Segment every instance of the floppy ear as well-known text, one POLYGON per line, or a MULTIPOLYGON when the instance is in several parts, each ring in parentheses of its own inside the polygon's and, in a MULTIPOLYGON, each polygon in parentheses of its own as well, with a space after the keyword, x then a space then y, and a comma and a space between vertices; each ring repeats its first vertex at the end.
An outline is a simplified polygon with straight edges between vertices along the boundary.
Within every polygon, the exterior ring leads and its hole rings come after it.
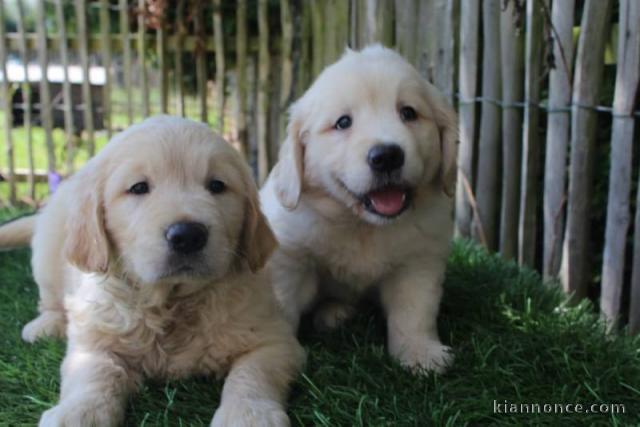
POLYGON ((281 204, 287 209, 292 210, 296 208, 299 202, 302 185, 303 175, 303 147, 301 141, 301 121, 294 105, 291 111, 291 118, 287 128, 287 136, 280 149, 278 162, 274 169, 273 175, 276 195, 281 204))
POLYGON ((82 180, 82 188, 77 197, 77 206, 73 207, 67 221, 67 234, 64 249, 67 260, 81 270, 87 272, 105 273, 109 265, 109 245, 104 222, 104 209, 102 205, 101 186, 93 179, 84 180, 85 176, 77 176, 71 179, 82 180))
POLYGON ((269 225, 267 220, 260 209, 258 196, 254 184, 250 183, 246 204, 245 217, 239 252, 247 261, 250 269, 254 273, 261 269, 277 246, 277 241, 269 225))
POLYGON ((432 94, 431 101, 435 114, 436 123, 439 129, 440 137, 441 161, 439 177, 444 193, 451 198, 455 193, 457 170, 456 164, 459 138, 458 121, 457 115, 451 106, 449 106, 447 101, 438 94, 434 94, 435 88, 429 91, 432 94))

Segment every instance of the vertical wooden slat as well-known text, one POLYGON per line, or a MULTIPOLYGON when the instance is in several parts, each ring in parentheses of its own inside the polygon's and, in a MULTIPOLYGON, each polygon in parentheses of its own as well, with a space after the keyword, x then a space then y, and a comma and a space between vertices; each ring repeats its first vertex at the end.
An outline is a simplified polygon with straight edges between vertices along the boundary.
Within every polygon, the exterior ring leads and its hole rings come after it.
POLYGON ((225 89, 225 46, 223 32, 223 26, 222 5, 221 0, 213 0, 213 23, 215 43, 216 82, 216 95, 215 99, 216 105, 216 127, 220 134, 224 132, 225 89))
POLYGON ((375 42, 381 43, 387 46, 392 46, 395 34, 395 27, 394 23, 395 17, 395 11, 394 0, 358 0, 357 5, 358 23, 359 27, 358 34, 358 38, 359 48, 375 42))
POLYGON ((606 38, 602 36, 608 32, 612 2, 608 0, 587 0, 584 7, 573 82, 569 183, 569 192, 567 214, 567 222, 564 242, 561 275, 564 290, 578 299, 587 296, 589 271, 590 215, 589 217, 593 172, 595 134, 597 114, 590 106, 595 106, 598 100, 599 90, 603 72, 604 60, 603 56, 606 38))
POLYGON ((455 228, 457 236, 470 237, 472 213, 469 196, 465 190, 465 182, 468 183, 468 187, 473 188, 473 171, 474 145, 476 134, 476 107, 475 100, 477 88, 478 64, 479 55, 478 50, 480 0, 467 0, 460 3, 460 40, 459 79, 460 101, 459 105, 460 143, 458 155, 458 170, 455 206, 455 228))
POLYGON ((256 119, 257 127, 258 167, 258 181, 260 185, 266 180, 269 166, 267 132, 267 123, 269 92, 269 79, 270 65, 269 42, 268 11, 268 0, 258 0, 258 28, 259 46, 258 71, 257 104, 257 117, 256 119))
MULTIPOLYGON (((300 10, 300 16, 299 20, 294 20, 294 24, 297 29, 293 34, 299 34, 299 44, 297 45, 298 51, 293 53, 294 67, 297 71, 292 75, 295 82, 294 95, 294 99, 300 96, 304 93, 311 83, 311 41, 312 37, 311 32, 312 27, 311 22, 311 10, 309 2, 300 2, 298 6, 300 10)), ((297 47, 294 44, 294 49, 297 47)))
POLYGON ((149 96, 146 63, 145 37, 146 31, 146 20, 145 15, 146 11, 145 0, 139 0, 138 3, 137 19, 138 23, 138 29, 137 33, 138 39, 138 59, 140 70, 140 81, 142 92, 142 104, 143 116, 146 117, 150 115, 149 96))
POLYGON ((9 200, 12 205, 16 203, 15 166, 14 151, 12 133, 12 106, 6 65, 8 53, 6 42, 5 15, 4 12, 4 0, 0 0, 0 70, 3 76, 1 89, 3 103, 2 107, 4 112, 4 132, 6 147, 5 151, 7 163, 7 173, 5 178, 9 185, 9 200))
POLYGON ((29 196, 32 202, 35 201, 35 170, 32 131, 32 112, 31 97, 32 93, 31 86, 29 79, 28 64, 28 59, 24 13, 24 9, 23 0, 17 0, 18 19, 16 23, 19 36, 19 53, 21 61, 23 65, 24 79, 22 86, 23 112, 24 124, 27 141, 27 151, 29 172, 28 176, 29 196))
MULTIPOLYGON (((442 3, 442 0, 437 0, 433 1, 426 1, 418 2, 418 18, 416 51, 416 66, 424 78, 431 82, 434 82, 434 67, 436 66, 435 53, 436 47, 439 41, 440 37, 437 33, 437 18, 443 18, 436 15, 436 7, 442 3)), ((398 14, 403 15, 399 11, 398 14)))
POLYGON ((418 31, 418 23, 419 1, 415 0, 395 0, 395 8, 396 26, 395 31, 396 47, 401 54, 414 65, 417 65, 416 61, 417 59, 416 39, 418 31))
POLYGON ((324 45, 325 39, 324 35, 325 27, 325 17, 324 15, 325 9, 323 0, 311 0, 311 34, 313 46, 312 47, 312 78, 315 79, 320 73, 325 65, 324 61, 325 57, 324 53, 325 49, 324 45))
POLYGON ((77 20, 79 53, 83 77, 82 82, 82 91, 84 127, 87 133, 88 141, 88 147, 89 155, 92 156, 95 154, 94 126, 93 115, 93 103, 90 82, 89 61, 86 4, 84 0, 76 0, 76 16, 77 20))
POLYGON ((553 35, 553 52, 555 67, 550 70, 549 77, 549 105, 546 147, 544 187, 544 232, 543 255, 543 273, 545 278, 556 277, 559 271, 562 252, 562 245, 564 230, 564 210, 566 198, 566 167, 568 151, 570 118, 571 86, 574 46, 573 45, 573 29, 575 0, 565 0, 561 2, 554 1, 552 5, 551 18, 554 30, 553 35))
POLYGON ((121 35, 123 50, 123 76, 125 85, 127 109, 128 124, 132 124, 133 122, 132 84, 131 75, 131 49, 130 36, 129 9, 128 0, 119 0, 120 35, 121 35))
POLYGON ((185 33, 186 33, 184 13, 186 0, 178 0, 178 3, 176 11, 176 44, 174 53, 176 96, 176 109, 178 115, 184 117, 185 115, 185 107, 183 72, 183 65, 182 61, 183 51, 183 46, 182 46, 185 33))
POLYGON ((634 222, 633 253, 632 268, 630 305, 629 320, 629 333, 633 335, 640 333, 640 207, 640 173, 638 179, 636 202, 636 210, 634 222))
POLYGON ((56 18, 58 29, 58 33, 60 40, 59 48, 61 64, 63 68, 63 83, 62 90, 63 98, 64 120, 66 143, 65 147, 66 155, 65 169, 68 176, 74 171, 74 155, 75 149, 74 144, 75 138, 71 87, 68 70, 69 64, 69 57, 67 44, 66 21, 64 11, 64 0, 56 0, 55 6, 56 8, 56 18))
POLYGON ((279 101, 279 110, 278 141, 271 142, 279 145, 284 138, 286 129, 287 117, 286 111, 292 97, 293 85, 293 62, 292 58, 293 32, 293 19, 291 9, 291 0, 280 0, 280 16, 282 31, 282 44, 281 53, 282 57, 281 68, 281 81, 279 101))
POLYGON ((602 283, 600 309, 610 327, 615 326, 620 314, 620 307, 623 285, 627 236, 630 219, 630 206, 631 176, 633 152, 634 122, 633 112, 638 86, 640 70, 640 3, 636 0, 620 0, 616 82, 613 107, 614 120, 611 141, 611 159, 606 226, 606 232, 602 271, 602 283))
POLYGON ((495 103, 501 99, 500 23, 500 0, 484 0, 483 5, 483 53, 482 94, 483 98, 478 153, 478 169, 476 191, 479 218, 473 224, 473 233, 477 240, 482 241, 484 234, 485 243, 490 250, 495 249, 497 238, 497 224, 499 185, 499 173, 500 117, 500 107, 495 103))
POLYGON ((454 87, 454 78, 455 74, 454 67, 455 40, 454 33, 454 12, 455 0, 439 0, 434 3, 435 29, 435 34, 433 34, 435 42, 434 57, 434 75, 433 84, 445 94, 447 98, 453 101, 454 87))
POLYGON ((45 141, 47 156, 47 169, 50 175, 56 171, 56 162, 54 145, 52 131, 53 122, 52 121, 52 112, 51 93, 48 78, 48 53, 47 38, 45 18, 45 0, 39 0, 37 6, 36 26, 37 32, 37 38, 38 60, 42 75, 40 82, 40 117, 45 133, 45 141))
POLYGON ((238 0, 236 12, 236 23, 237 27, 236 42, 237 93, 237 106, 236 117, 237 137, 242 151, 247 159, 249 156, 249 152, 246 113, 247 103, 247 7, 246 0, 238 0))
POLYGON ((349 2, 342 0, 324 0, 325 29, 324 34, 325 39, 324 46, 324 64, 330 64, 336 61, 344 52, 348 42, 349 31, 349 9, 349 2))
POLYGON ((163 7, 160 11, 158 26, 156 33, 156 47, 157 51, 160 85, 160 108, 162 113, 164 114, 168 113, 168 101, 169 97, 168 76, 168 72, 166 56, 167 51, 166 46, 167 41, 166 24, 167 9, 163 7))
POLYGON ((203 18, 203 8, 201 2, 196 2, 193 16, 194 22, 194 28, 196 39, 195 55, 196 65, 196 79, 198 98, 199 102, 200 120, 208 124, 207 92, 206 75, 206 53, 204 45, 205 43, 205 34, 203 18))
POLYGON ((519 197, 520 185, 520 173, 522 126, 522 116, 521 109, 513 106, 514 103, 522 102, 524 69, 522 31, 517 26, 517 13, 514 2, 510 2, 502 12, 500 19, 502 75, 502 98, 505 105, 502 111, 502 199, 500 219, 500 252, 505 259, 513 259, 517 258, 519 197))
POLYGON ((112 85, 111 68, 111 36, 110 19, 109 0, 100 0, 100 25, 101 45, 102 59, 105 70, 105 83, 103 91, 103 116, 107 133, 107 137, 110 138, 112 134, 111 105, 111 89, 112 85))
POLYGON ((522 265, 534 266, 536 254, 536 244, 539 190, 540 154, 539 121, 540 79, 543 55, 542 48, 543 37, 542 30, 543 18, 541 9, 543 0, 527 0, 526 7, 526 15, 527 19, 525 41, 525 104, 523 130, 522 167, 519 216, 518 225, 518 262, 522 265))

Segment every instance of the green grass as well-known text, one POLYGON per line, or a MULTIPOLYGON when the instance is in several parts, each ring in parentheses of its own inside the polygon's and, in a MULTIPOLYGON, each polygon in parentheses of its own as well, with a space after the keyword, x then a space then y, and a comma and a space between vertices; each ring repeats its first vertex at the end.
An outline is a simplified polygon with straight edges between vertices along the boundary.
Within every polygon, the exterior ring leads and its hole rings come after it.
MULTIPOLYGON (((626 337, 607 337, 589 305, 565 307, 561 293, 543 284, 538 276, 487 254, 466 242, 456 242, 449 264, 440 324, 441 337, 455 349, 456 363, 444 376, 413 376, 394 363, 385 353, 384 322, 378 310, 366 310, 349 324, 333 333, 319 334, 304 325, 301 339, 310 354, 306 369, 295 385, 290 400, 289 412, 295 425, 343 426, 358 425, 399 425, 414 426, 437 425, 637 425, 640 421, 640 340, 626 337), (527 415, 493 414, 493 401, 520 403, 624 403, 627 414, 606 415, 583 414, 527 415)), ((64 343, 48 339, 31 346, 19 340, 21 327, 35 315, 37 292, 30 275, 29 250, 0 253, 0 403, 0 425, 34 425, 40 413, 56 403, 59 383, 59 367, 64 351, 64 343)), ((128 403, 127 426, 208 425, 219 400, 221 382, 206 377, 170 383, 149 383, 128 403)), ((17 212, 1 211, 0 219, 12 216, 17 212)))

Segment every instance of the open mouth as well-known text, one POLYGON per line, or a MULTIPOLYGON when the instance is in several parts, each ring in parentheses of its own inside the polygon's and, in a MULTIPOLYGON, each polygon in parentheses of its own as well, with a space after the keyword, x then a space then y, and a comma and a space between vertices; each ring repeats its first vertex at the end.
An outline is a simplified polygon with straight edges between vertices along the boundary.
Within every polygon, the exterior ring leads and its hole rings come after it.
POLYGON ((389 185, 372 190, 360 197, 365 208, 370 212, 383 217, 392 218, 397 216, 404 212, 409 205, 411 200, 411 191, 406 187, 394 185, 389 185))
POLYGON ((399 216, 410 206, 412 198, 412 191, 409 186, 400 184, 390 184, 381 186, 367 192, 367 193, 359 195, 350 190, 339 178, 338 183, 350 194, 361 203, 364 208, 371 213, 386 218, 393 218, 399 216))

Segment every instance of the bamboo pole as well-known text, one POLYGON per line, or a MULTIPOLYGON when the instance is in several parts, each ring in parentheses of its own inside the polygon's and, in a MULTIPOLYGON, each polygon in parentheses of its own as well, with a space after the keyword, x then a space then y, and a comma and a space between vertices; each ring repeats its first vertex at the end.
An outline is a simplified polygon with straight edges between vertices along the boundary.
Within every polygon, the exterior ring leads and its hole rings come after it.
POLYGON ((89 61, 89 56, 87 40, 87 28, 86 5, 85 0, 76 0, 76 11, 78 34, 78 41, 79 53, 83 77, 82 82, 82 91, 84 126, 88 136, 88 147, 89 155, 93 156, 95 153, 94 126, 93 117, 93 107, 92 94, 90 84, 89 61))
POLYGON ((454 33, 454 0, 437 0, 434 4, 435 30, 434 38, 435 42, 435 47, 433 56, 435 63, 433 67, 434 71, 433 79, 434 85, 442 91, 452 103, 454 99, 454 78, 455 74, 454 67, 455 40, 454 33))
POLYGON ((168 72, 166 56, 167 48, 166 49, 167 39, 166 20, 167 12, 166 8, 162 8, 160 12, 158 27, 156 31, 156 47, 157 51, 160 85, 160 109, 163 114, 167 114, 168 112, 169 89, 168 84, 168 72))
POLYGON ((620 306, 623 287, 627 233, 630 220, 630 208, 631 178, 634 136, 634 121, 633 112, 640 76, 640 3, 636 0, 622 0, 620 2, 616 81, 613 105, 613 127, 611 141, 611 159, 604 254, 603 259, 600 309, 609 326, 614 328, 620 315, 620 306))
POLYGON ((640 175, 639 173, 636 200, 636 210, 634 224, 633 250, 632 271, 631 284, 630 301, 629 324, 629 334, 634 335, 640 332, 640 207, 640 175))
POLYGON ((286 130, 287 116, 286 111, 290 103, 293 93, 293 60, 292 56, 293 38, 293 19, 291 11, 291 0, 281 0, 280 5, 280 16, 282 31, 282 42, 281 53, 282 57, 281 68, 281 79, 278 114, 279 118, 278 129, 278 140, 271 143, 279 145, 284 137, 286 130))
POLYGON ((463 237, 471 237, 471 228, 472 212, 469 198, 464 188, 465 180, 473 187, 474 170, 473 172, 474 148, 476 133, 476 108, 475 99, 477 92, 479 24, 480 0, 467 0, 460 3, 460 34, 459 79, 460 100, 459 104, 460 142, 458 157, 458 172, 456 188, 455 213, 455 235, 463 237))
POLYGON ((268 11, 268 0, 258 0, 258 22, 259 44, 258 73, 257 100, 257 116, 256 120, 257 126, 258 168, 258 181, 261 185, 266 179, 268 174, 269 162, 268 154, 269 150, 267 138, 268 130, 267 126, 268 118, 269 84, 270 63, 269 42, 268 11))
POLYGON ((197 40, 195 51, 196 73, 196 79, 198 98, 199 102, 200 120, 205 123, 208 123, 207 89, 206 64, 205 52, 203 45, 205 42, 205 35, 202 6, 200 2, 195 2, 194 21, 194 29, 197 40))
MULTIPOLYGON (((519 206, 521 147, 522 129, 522 114, 519 108, 507 106, 502 109, 502 197, 500 220, 500 253, 506 259, 516 259, 518 250, 518 218, 519 206)), ((507 105, 522 102, 523 94, 523 83, 524 75, 522 30, 516 27, 516 12, 514 3, 510 2, 502 12, 500 18, 502 75, 502 84, 503 102, 507 105)))
POLYGON ((225 48, 222 23, 223 21, 221 0, 213 0, 214 11, 213 12, 213 23, 215 43, 216 47, 215 52, 216 74, 216 115, 217 121, 216 127, 220 134, 224 132, 225 91, 225 48))
POLYGON ((537 208, 538 204, 540 160, 540 139, 538 135, 541 69, 543 53, 542 49, 543 37, 543 17, 541 11, 542 3, 547 0, 527 0, 526 7, 526 15, 527 19, 525 41, 525 102, 523 131, 522 166, 519 215, 518 224, 518 261, 520 265, 534 266, 536 254, 537 208))
POLYGON ((550 70, 549 77, 549 107, 546 146, 544 188, 544 232, 543 255, 543 276, 548 279, 557 276, 560 266, 564 225, 564 211, 566 196, 566 168, 568 151, 570 116, 569 108, 571 101, 571 84, 574 46, 573 45, 573 28, 575 0, 565 0, 561 2, 552 2, 551 21, 554 30, 553 35, 553 52, 555 67, 550 70))
POLYGON ((589 269, 588 263, 590 227, 589 216, 593 170, 596 121, 596 112, 590 106, 596 105, 603 71, 605 39, 602 35, 606 35, 609 25, 612 0, 587 0, 583 12, 574 76, 572 100, 572 115, 568 206, 561 272, 561 278, 564 290, 578 299, 587 296, 589 269))
POLYGON ((45 5, 44 0, 40 0, 37 4, 36 26, 38 42, 38 60, 42 75, 40 82, 40 112, 41 122, 44 128, 45 134, 45 142, 47 154, 47 168, 49 173, 54 173, 56 170, 56 162, 54 145, 52 131, 53 122, 52 115, 51 93, 48 78, 48 55, 47 36, 45 18, 45 5))
POLYGON ((32 93, 29 79, 28 64, 28 57, 27 50, 23 0, 17 0, 18 19, 16 23, 19 36, 19 53, 21 61, 23 65, 24 78, 24 82, 22 86, 22 96, 23 102, 22 106, 24 113, 23 117, 27 141, 27 151, 29 172, 28 177, 29 197, 32 202, 35 202, 35 170, 32 131, 32 110, 31 99, 32 93))
POLYGON ((359 27, 357 32, 358 48, 376 42, 389 46, 393 45, 395 30, 394 22, 395 18, 395 7, 394 0, 357 0, 357 6, 356 14, 358 15, 357 24, 359 27))
POLYGON ((500 126, 500 109, 494 100, 501 100, 500 37, 500 0, 484 0, 483 5, 483 51, 482 94, 485 99, 482 103, 482 112, 478 152, 478 170, 476 190, 479 217, 473 224, 473 236, 479 240, 483 229, 488 249, 492 250, 496 248, 499 183, 498 177, 499 163, 500 126))
POLYGON ((438 29, 437 19, 443 19, 443 16, 436 16, 436 10, 442 13, 442 9, 438 7, 443 0, 436 0, 434 1, 427 1, 419 2, 417 34, 416 61, 416 66, 424 78, 431 82, 434 82, 435 68, 436 64, 435 53, 440 37, 437 33, 438 29))
POLYGON ((312 27, 311 22, 311 9, 308 2, 301 2, 299 5, 301 17, 299 21, 294 20, 294 24, 301 29, 298 31, 294 31, 294 34, 300 34, 299 50, 299 55, 293 53, 294 63, 294 69, 298 71, 292 74, 295 82, 294 99, 302 95, 311 83, 311 42, 312 36, 311 31, 312 27), (298 60, 297 68, 295 63, 298 60))
POLYGON ((349 2, 342 0, 324 0, 324 15, 325 19, 324 42, 324 65, 334 63, 342 54, 347 46, 349 34, 349 2))
POLYGON ((401 54, 414 65, 417 65, 417 60, 416 45, 415 41, 418 33, 418 22, 419 2, 416 0, 395 0, 395 12, 396 24, 395 31, 396 47, 401 54))
POLYGON ((68 176, 75 170, 73 165, 75 148, 74 143, 75 139, 71 87, 68 73, 69 61, 68 49, 67 44, 66 25, 63 7, 63 0, 56 0, 55 6, 56 10, 56 18, 60 42, 59 46, 60 52, 60 58, 63 69, 63 98, 64 120, 66 142, 65 151, 66 157, 65 168, 68 176))
POLYGON ((247 7, 246 0, 238 0, 236 12, 236 23, 237 27, 236 42, 237 95, 237 108, 236 115, 237 139, 245 158, 249 159, 249 142, 248 138, 246 114, 247 104, 247 7))
POLYGON ((127 95, 127 115, 129 124, 133 123, 132 85, 131 72, 131 48, 129 32, 130 31, 129 14, 128 0, 119 0, 120 35, 122 39, 123 59, 123 73, 125 88, 127 95))
POLYGON ((176 21, 177 41, 174 58, 175 66, 176 102, 177 115, 184 117, 185 115, 185 101, 183 85, 183 62, 182 64, 183 48, 182 41, 186 31, 184 19, 185 4, 187 0, 179 0, 176 11, 176 21))
POLYGON ((112 133, 111 106, 112 79, 111 72, 111 62, 112 58, 111 47, 111 42, 110 13, 108 0, 100 0, 100 13, 99 17, 100 21, 101 47, 103 65, 105 69, 105 83, 103 91, 103 116, 107 132, 107 136, 110 140, 112 133))
POLYGON ((147 79, 145 42, 146 24, 145 14, 146 12, 145 0, 138 0, 138 11, 137 15, 138 25, 138 29, 137 33, 138 39, 138 58, 140 70, 140 80, 142 92, 142 102, 143 116, 147 118, 150 114, 148 81, 147 79))
POLYGON ((2 93, 4 116, 4 131, 6 146, 5 152, 6 156, 8 173, 6 177, 9 187, 9 200, 10 204, 14 205, 17 199, 16 195, 15 172, 15 167, 14 148, 12 134, 12 105, 6 65, 8 54, 8 50, 6 46, 6 36, 4 6, 4 0, 0 0, 0 65, 3 77, 1 89, 2 93))
POLYGON ((325 54, 324 52, 325 48, 324 44, 325 40, 324 34, 325 28, 324 4, 322 0, 311 0, 311 24, 312 28, 311 32, 312 42, 312 78, 315 79, 320 73, 326 64, 325 63, 325 54))

